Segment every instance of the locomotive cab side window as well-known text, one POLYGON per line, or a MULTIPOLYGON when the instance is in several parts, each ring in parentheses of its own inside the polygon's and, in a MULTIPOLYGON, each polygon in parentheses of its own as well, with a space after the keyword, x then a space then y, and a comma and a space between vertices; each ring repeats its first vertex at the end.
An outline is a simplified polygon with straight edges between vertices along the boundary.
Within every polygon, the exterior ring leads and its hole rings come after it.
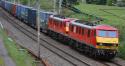
POLYGON ((72 27, 72 33, 74 29, 74 28, 73 24, 72 27))
POLYGON ((96 35, 96 30, 94 30, 94 38, 96 35))
POLYGON ((71 32, 73 32, 73 25, 71 25, 71 32))
POLYGON ((81 27, 79 27, 79 35, 81 35, 81 27))
POLYGON ((84 35, 84 28, 82 28, 82 35, 84 35))
POLYGON ((78 27, 76 27, 76 32, 78 35, 78 27))
POLYGON ((73 31, 75 34, 76 32, 76 26, 74 26, 73 31))
POLYGON ((63 21, 63 26, 66 27, 66 25, 63 21))
POLYGON ((61 27, 61 22, 59 22, 59 27, 61 27))
POLYGON ((88 37, 90 37, 90 29, 88 29, 88 37))

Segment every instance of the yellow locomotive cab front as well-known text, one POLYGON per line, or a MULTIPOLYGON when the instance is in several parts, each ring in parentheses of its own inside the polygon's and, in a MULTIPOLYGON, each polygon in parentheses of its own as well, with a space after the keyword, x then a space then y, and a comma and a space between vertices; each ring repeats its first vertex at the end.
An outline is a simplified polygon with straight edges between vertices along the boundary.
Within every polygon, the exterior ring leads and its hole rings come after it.
POLYGON ((96 48, 99 49, 112 49, 117 50, 118 48, 118 43, 119 39, 118 41, 118 35, 117 31, 108 31, 102 30, 98 30, 97 32, 96 41, 97 43, 96 48))

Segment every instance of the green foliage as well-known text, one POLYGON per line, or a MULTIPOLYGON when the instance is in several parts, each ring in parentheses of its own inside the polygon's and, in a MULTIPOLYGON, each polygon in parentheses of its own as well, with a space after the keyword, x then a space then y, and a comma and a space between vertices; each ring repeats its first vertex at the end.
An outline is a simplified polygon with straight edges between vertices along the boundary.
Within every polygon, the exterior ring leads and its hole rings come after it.
POLYGON ((49 11, 53 11, 54 7, 53 8, 54 4, 54 0, 41 0, 41 9, 43 9, 49 11))
POLYGON ((67 3, 72 4, 77 4, 78 2, 78 0, 63 0, 67 3))
POLYGON ((94 4, 101 5, 105 5, 107 0, 87 0, 85 1, 89 4, 94 4))
POLYGON ((25 5, 28 4, 28 0, 20 0, 21 3, 25 5))
POLYGON ((1 56, 0 59, 0 66, 5 66, 4 60, 1 56))
POLYGON ((125 43, 124 45, 125 42, 125 41, 120 44, 124 44, 122 45, 120 45, 119 48, 119 55, 118 56, 124 59, 125 59, 125 43))
POLYGON ((97 0, 96 4, 99 5, 106 5, 107 0, 97 0))
POLYGON ((107 0, 107 5, 112 6, 115 4, 117 0, 107 0))

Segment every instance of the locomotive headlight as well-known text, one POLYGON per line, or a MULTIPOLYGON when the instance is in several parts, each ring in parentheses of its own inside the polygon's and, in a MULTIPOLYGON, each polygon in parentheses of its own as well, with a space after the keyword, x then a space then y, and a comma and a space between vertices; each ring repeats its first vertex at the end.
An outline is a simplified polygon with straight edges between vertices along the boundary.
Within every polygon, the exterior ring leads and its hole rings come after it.
POLYGON ((117 44, 114 44, 114 46, 117 46, 117 44))
POLYGON ((104 44, 100 43, 100 47, 101 46, 104 44))
POLYGON ((101 43, 97 44, 100 46, 103 46, 103 44, 101 43))

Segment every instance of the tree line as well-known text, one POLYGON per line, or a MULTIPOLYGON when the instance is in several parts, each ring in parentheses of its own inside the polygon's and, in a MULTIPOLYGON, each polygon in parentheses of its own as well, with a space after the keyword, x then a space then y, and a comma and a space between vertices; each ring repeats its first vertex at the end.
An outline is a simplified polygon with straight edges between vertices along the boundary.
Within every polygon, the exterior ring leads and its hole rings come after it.
MULTIPOLYGON (((125 0, 62 0, 62 3, 65 5, 73 5, 71 4, 75 5, 73 4, 78 4, 82 1, 83 1, 88 4, 92 4, 101 5, 107 5, 111 6, 116 5, 123 6, 121 5, 125 6, 125 0), (119 3, 119 1, 120 1, 120 2, 119 3)), ((27 4, 28 2, 28 0, 19 0, 22 4, 27 4)), ((35 0, 30 0, 32 2, 35 0)), ((14 1, 12 0, 7 0, 10 1, 14 1)), ((15 0, 17 1, 19 1, 17 0, 15 0)), ((58 1, 60 0, 56 0, 58 1)), ((43 0, 41 0, 41 1, 42 1, 43 0)))
POLYGON ((116 5, 124 5, 125 7, 125 0, 63 0, 64 3, 73 4, 78 4, 82 1, 87 2, 85 3, 90 4, 103 5, 107 5, 111 6, 116 5))

